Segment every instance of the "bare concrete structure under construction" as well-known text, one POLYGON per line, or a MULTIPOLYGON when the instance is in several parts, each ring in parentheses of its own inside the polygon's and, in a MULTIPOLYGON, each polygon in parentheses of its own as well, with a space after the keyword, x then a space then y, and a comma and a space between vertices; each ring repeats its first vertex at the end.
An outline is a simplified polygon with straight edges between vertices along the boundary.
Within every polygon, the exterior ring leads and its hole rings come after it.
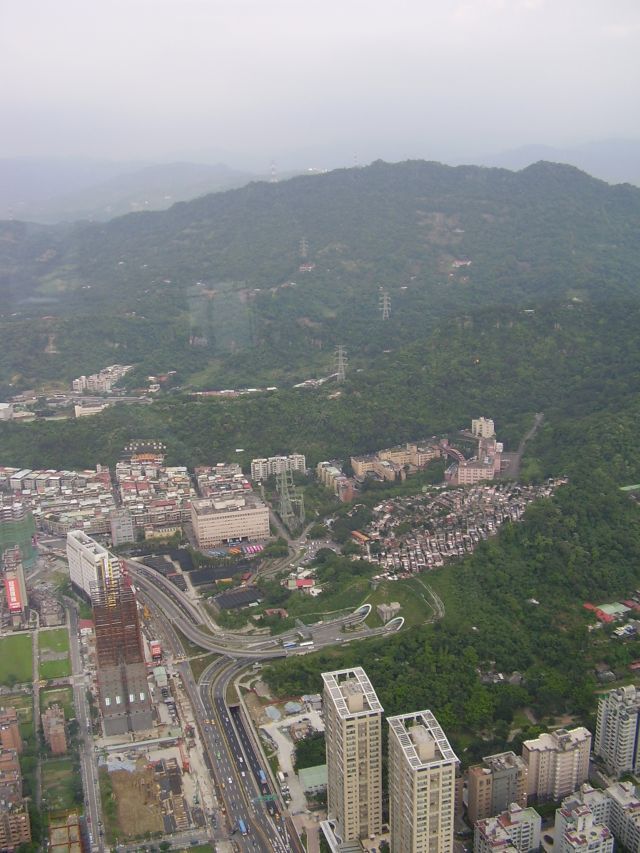
POLYGON ((97 668, 99 695, 105 736, 152 728, 153 720, 142 641, 135 597, 128 579, 115 573, 91 591, 95 626, 97 668))
POLYGON ((323 697, 328 779, 328 818, 335 821, 335 835, 344 842, 357 841, 380 833, 382 824, 382 785, 381 724, 383 709, 371 684, 363 669, 357 668, 323 673, 324 689, 323 697))
POLYGON ((389 730, 389 798, 391 833, 391 849, 396 853, 449 853, 453 851, 455 790, 455 774, 458 761, 441 727, 431 711, 425 710, 388 718, 389 730))

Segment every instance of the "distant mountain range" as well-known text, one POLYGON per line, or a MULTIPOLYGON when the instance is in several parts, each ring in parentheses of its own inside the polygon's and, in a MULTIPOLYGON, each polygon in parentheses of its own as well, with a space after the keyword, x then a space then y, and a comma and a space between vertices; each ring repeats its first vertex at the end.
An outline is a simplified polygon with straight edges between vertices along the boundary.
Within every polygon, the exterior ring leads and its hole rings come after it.
MULTIPOLYGON (((216 163, 181 161, 164 163, 15 158, 0 160, 0 218, 51 224, 84 220, 101 222, 132 212, 167 209, 176 202, 191 200, 207 194, 243 186, 253 180, 270 179, 268 174, 216 163)), ((475 155, 454 159, 442 155, 442 160, 453 165, 471 164, 519 171, 541 160, 572 165, 608 183, 629 183, 640 186, 640 140, 611 140, 590 143, 565 149, 542 145, 530 145, 496 154, 475 155)), ((287 155, 283 154, 284 167, 279 168, 278 177, 280 181, 299 174, 318 170, 298 168, 286 170, 287 155)), ((290 152, 289 159, 298 165, 306 159, 301 152, 290 152)), ((316 151, 307 153, 309 162, 323 162, 322 156, 316 151)), ((331 163, 339 163, 342 158, 337 150, 327 154, 331 163)), ((344 157, 344 164, 351 163, 353 157, 344 157)))
POLYGON ((559 148, 543 145, 529 145, 495 154, 471 157, 460 162, 471 162, 479 165, 519 170, 541 160, 572 165, 595 177, 613 184, 622 183, 629 183, 640 186, 640 140, 609 140, 597 141, 567 148, 559 148))
POLYGON ((379 161, 363 168, 342 169, 273 184, 266 181, 176 204, 166 211, 135 213, 102 223, 49 226, 0 222, 0 320, 0 377, 90 373, 116 360, 136 364, 149 374, 178 370, 181 380, 206 386, 212 383, 272 383, 283 375, 305 378, 309 370, 329 370, 334 346, 345 343, 352 359, 415 341, 446 316, 463 316, 479 308, 509 304, 532 309, 545 300, 590 301, 638 297, 640 281, 640 189, 627 185, 611 186, 569 166, 540 162, 518 172, 473 166, 452 167, 424 160, 392 164, 379 161), (383 323, 379 306, 383 289, 391 300, 391 318, 383 323))
POLYGON ((47 224, 84 220, 105 221, 127 213, 145 210, 164 210, 179 201, 189 200, 205 194, 244 185, 257 176, 219 164, 213 165, 179 162, 163 164, 125 163, 94 161, 34 160, 0 159, 0 219, 16 219, 47 224))

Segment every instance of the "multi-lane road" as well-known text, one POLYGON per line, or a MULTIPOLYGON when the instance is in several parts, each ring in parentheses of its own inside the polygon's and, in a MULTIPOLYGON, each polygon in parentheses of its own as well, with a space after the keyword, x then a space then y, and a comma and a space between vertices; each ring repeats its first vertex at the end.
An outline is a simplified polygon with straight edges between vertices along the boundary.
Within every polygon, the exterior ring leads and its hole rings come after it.
POLYGON ((78 616, 75 604, 67 599, 67 611, 69 622, 70 646, 74 700, 76 716, 79 726, 79 753, 89 828, 91 849, 100 851, 104 850, 102 827, 101 805, 99 797, 98 770, 92 732, 92 723, 86 695, 89 684, 83 668, 79 642, 78 623, 78 616))
MULTIPOLYGON (((230 683, 247 664, 221 656, 204 671, 197 686, 189 662, 178 659, 175 664, 197 720, 205 752, 205 760, 213 778, 218 805, 208 817, 211 835, 214 840, 233 839, 242 851, 257 851, 283 853, 303 853, 303 849, 292 825, 281 814, 281 807, 269 781, 266 786, 260 784, 260 769, 268 780, 269 768, 262 765, 261 757, 252 745, 238 709, 227 705, 226 696, 230 683), (248 834, 242 834, 243 824, 248 834)), ((153 601, 143 592, 143 599, 151 609, 153 621, 159 621, 157 633, 161 633, 166 647, 179 659, 182 655, 181 643, 170 622, 160 615, 153 601)))
MULTIPOLYGON (((277 658, 299 653, 305 649, 285 649, 282 643, 298 640, 299 629, 284 633, 278 639, 221 631, 210 632, 201 628, 206 618, 197 610, 193 601, 170 582, 156 572, 139 564, 127 561, 127 567, 130 575, 135 583, 191 642, 206 650, 223 655, 251 660, 277 658)), ((377 628, 360 628, 356 635, 345 635, 344 630, 363 624, 371 610, 371 605, 366 604, 352 612, 331 621, 321 622, 305 627, 304 632, 312 643, 313 650, 346 641, 354 636, 359 639, 389 633, 401 626, 396 622, 377 628)))

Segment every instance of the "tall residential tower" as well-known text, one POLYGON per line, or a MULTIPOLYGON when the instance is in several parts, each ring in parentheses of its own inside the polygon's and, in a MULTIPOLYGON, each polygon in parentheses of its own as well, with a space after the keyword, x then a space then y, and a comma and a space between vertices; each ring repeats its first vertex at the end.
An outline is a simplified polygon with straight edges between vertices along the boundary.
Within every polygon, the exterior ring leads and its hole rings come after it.
POLYGON ((328 818, 336 821, 336 835, 343 841, 356 841, 381 832, 382 820, 382 803, 381 724, 383 709, 371 684, 363 669, 358 668, 323 673, 324 689, 323 699, 328 777, 328 818))
POLYGON ((448 853, 453 850, 455 783, 455 774, 458 761, 441 727, 430 710, 389 717, 389 793, 391 836, 391 849, 396 853, 448 853))

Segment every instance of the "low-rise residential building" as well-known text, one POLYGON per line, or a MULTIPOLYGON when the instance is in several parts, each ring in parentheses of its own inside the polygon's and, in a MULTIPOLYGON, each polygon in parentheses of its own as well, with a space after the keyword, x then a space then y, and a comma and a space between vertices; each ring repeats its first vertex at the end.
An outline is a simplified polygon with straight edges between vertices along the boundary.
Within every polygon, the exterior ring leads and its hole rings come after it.
POLYGON ((541 817, 534 808, 523 808, 516 804, 511 804, 507 809, 498 815, 477 821, 474 828, 474 853, 491 853, 509 851, 518 851, 518 853, 531 853, 538 850, 540 846, 541 826, 541 817))
POLYGON ((193 501, 191 505, 191 518, 194 532, 199 548, 210 548, 220 544, 248 540, 268 539, 270 535, 268 507, 251 493, 244 496, 226 500, 204 499, 193 501))
POLYGON ((590 750, 592 737, 591 733, 584 727, 578 727, 570 730, 560 729, 553 732, 541 734, 538 738, 524 741, 522 751, 522 757, 527 767, 527 798, 543 801, 551 799, 559 800, 576 790, 588 779, 590 750))
POLYGON ((0 850, 12 850, 24 843, 29 843, 31 839, 30 821, 22 790, 22 779, 17 750, 12 749, 0 749, 0 850))
POLYGON ((4 750, 14 750, 19 754, 22 752, 23 746, 19 728, 19 721, 16 709, 12 707, 4 708, 0 706, 0 747, 4 750))
POLYGON ((54 704, 47 709, 42 715, 42 723, 44 738, 53 755, 58 755, 66 753, 67 749, 67 744, 65 728, 65 719, 64 710, 60 705, 54 704))
POLYGON ((114 386, 120 381, 133 366, 126 365, 115 364, 102 369, 99 373, 86 376, 82 375, 72 381, 72 390, 77 393, 81 393, 85 391, 93 393, 103 393, 111 391, 114 386))

